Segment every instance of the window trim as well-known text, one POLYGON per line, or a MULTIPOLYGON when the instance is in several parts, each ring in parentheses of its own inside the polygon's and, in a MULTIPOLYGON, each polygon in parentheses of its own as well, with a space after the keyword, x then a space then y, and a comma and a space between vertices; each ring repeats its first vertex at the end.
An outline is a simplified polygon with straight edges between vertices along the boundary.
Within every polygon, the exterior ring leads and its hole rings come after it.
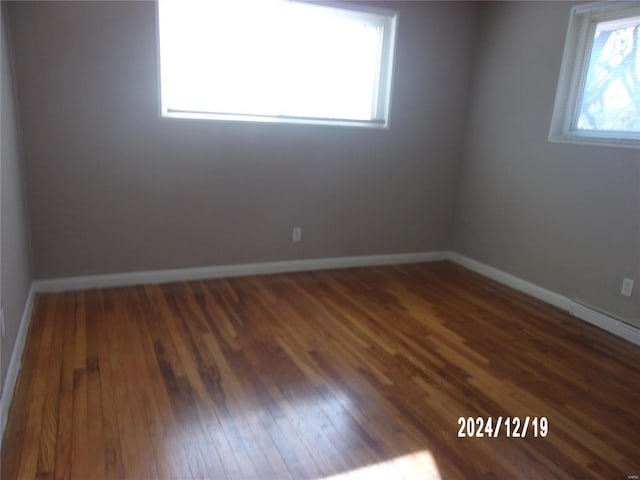
POLYGON ((588 66, 593 30, 598 22, 634 16, 640 13, 637 3, 625 1, 612 1, 587 4, 572 7, 565 42, 549 134, 549 142, 586 144, 632 148, 640 148, 640 133, 595 131, 579 130, 572 127, 578 110, 578 103, 581 98, 588 66))
POLYGON ((384 87, 377 89, 377 93, 372 110, 376 111, 376 117, 369 120, 341 118, 306 117, 302 116, 250 114, 171 109, 167 106, 162 94, 163 72, 161 49, 160 18, 161 2, 167 0, 157 0, 156 5, 156 33, 159 113, 161 119, 176 119, 209 120, 229 122, 253 122, 269 124, 291 124, 360 127, 378 129, 389 129, 392 98, 399 15, 398 11, 366 5, 341 5, 337 6, 323 1, 291 0, 320 7, 326 7, 343 10, 345 15, 367 15, 380 17, 383 30, 383 37, 380 55, 380 71, 375 83, 384 87))

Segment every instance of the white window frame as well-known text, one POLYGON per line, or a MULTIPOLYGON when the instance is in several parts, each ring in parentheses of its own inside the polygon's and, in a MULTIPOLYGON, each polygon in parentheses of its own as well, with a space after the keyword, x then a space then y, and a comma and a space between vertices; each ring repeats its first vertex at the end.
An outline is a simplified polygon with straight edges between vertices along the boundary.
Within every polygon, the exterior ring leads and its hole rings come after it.
POLYGON ((379 24, 382 28, 382 43, 380 59, 379 75, 376 80, 377 86, 377 96, 372 100, 373 112, 371 120, 340 118, 305 117, 297 116, 249 114, 242 114, 219 112, 174 110, 164 100, 162 92, 163 75, 166 75, 161 55, 162 41, 160 30, 162 12, 161 11, 161 2, 181 0, 159 0, 156 4, 157 47, 159 78, 159 92, 160 114, 164 118, 218 120, 219 121, 275 123, 363 127, 389 129, 392 91, 392 84, 397 36, 398 12, 386 9, 355 4, 351 5, 332 5, 321 2, 314 2, 307 0, 288 0, 337 10, 345 17, 357 16, 367 18, 370 22, 379 24))
POLYGON ((579 107, 578 103, 582 97, 582 91, 586 76, 595 25, 599 22, 618 19, 640 15, 640 7, 637 2, 611 1, 576 6, 572 8, 566 37, 548 141, 554 142, 575 143, 640 148, 640 133, 628 132, 612 132, 592 130, 578 130, 575 126, 579 107))

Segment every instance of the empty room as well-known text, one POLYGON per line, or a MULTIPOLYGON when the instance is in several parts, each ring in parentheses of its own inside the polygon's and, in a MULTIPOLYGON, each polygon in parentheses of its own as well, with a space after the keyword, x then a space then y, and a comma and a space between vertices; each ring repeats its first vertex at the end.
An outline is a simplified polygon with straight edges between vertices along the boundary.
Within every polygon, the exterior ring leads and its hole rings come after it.
POLYGON ((0 318, 0 478, 5 479, 89 479, 344 480, 353 479, 639 479, 640 473, 640 10, 639 2, 200 0, 92 1, 1 1, 0 318))

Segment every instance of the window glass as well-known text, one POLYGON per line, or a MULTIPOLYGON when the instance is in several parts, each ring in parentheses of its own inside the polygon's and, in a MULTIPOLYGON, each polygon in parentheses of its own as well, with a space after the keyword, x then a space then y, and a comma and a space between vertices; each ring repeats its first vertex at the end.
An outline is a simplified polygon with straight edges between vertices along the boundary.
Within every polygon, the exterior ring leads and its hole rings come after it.
POLYGON ((391 12, 338 8, 301 2, 270 0, 214 1, 160 0, 158 16, 161 75, 161 94, 162 114, 166 116, 278 122, 327 123, 385 126, 388 122, 396 15, 391 12))

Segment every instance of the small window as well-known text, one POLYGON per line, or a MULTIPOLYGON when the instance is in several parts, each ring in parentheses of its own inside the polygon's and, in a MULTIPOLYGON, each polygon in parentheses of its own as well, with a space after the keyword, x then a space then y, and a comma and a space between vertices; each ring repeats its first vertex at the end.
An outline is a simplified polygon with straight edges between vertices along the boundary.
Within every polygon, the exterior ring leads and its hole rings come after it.
POLYGON ((565 46, 549 140, 640 147, 640 4, 636 2, 607 2, 574 7, 572 11, 565 46))
POLYGON ((381 127, 388 127, 396 24, 397 13, 355 6, 350 9, 295 1, 261 0, 219 1, 158 0, 158 23, 162 116, 169 117, 213 119, 220 120, 324 124, 381 127))

